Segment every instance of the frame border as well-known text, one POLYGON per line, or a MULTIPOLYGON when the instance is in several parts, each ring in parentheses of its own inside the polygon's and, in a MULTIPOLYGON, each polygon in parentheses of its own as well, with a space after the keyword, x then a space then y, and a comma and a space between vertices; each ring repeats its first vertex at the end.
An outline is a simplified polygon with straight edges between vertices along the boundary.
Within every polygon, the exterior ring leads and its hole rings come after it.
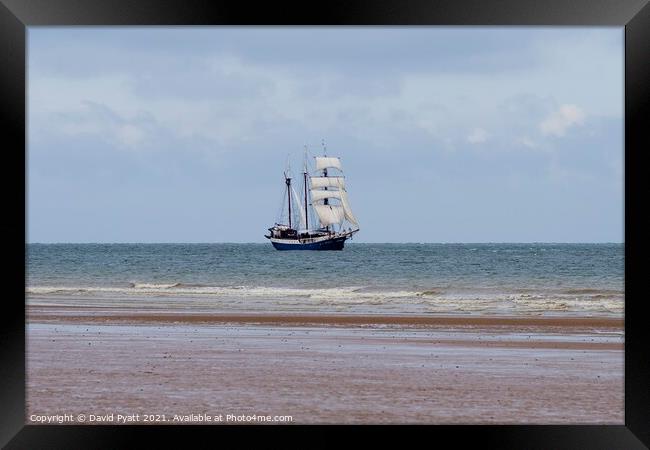
MULTIPOLYGON (((47 426, 25 425, 25 304, 16 300, 26 294, 18 279, 25 281, 26 244, 26 26, 163 25, 425 25, 616 26, 625 28, 625 356, 625 425, 547 426, 543 425, 447 426, 367 427, 374 438, 402 431, 410 437, 414 428, 462 445, 472 443, 503 448, 648 448, 650 444, 650 359, 644 343, 650 341, 642 309, 641 259, 643 255, 639 194, 642 177, 641 155, 650 145, 646 129, 650 112, 650 7, 647 0, 492 0, 438 0, 332 1, 323 9, 317 4, 301 4, 278 8, 276 4, 264 3, 255 6, 230 0, 208 3, 201 0, 93 0, 0 0, 0 60, 3 66, 0 77, 1 108, 0 120, 10 141, 11 170, 23 184, 18 194, 7 199, 13 212, 11 226, 3 227, 11 248, 11 266, 18 274, 11 278, 7 313, 1 317, 0 330, 2 415, 0 419, 0 444, 5 448, 113 448, 131 445, 135 437, 171 443, 170 439, 181 435, 175 426, 47 426)), ((217 429, 212 427, 185 425, 179 443, 187 445, 186 430, 206 446, 217 429)), ((307 432, 323 443, 339 444, 324 427, 293 425, 291 430, 301 435, 307 432)), ((247 430, 258 425, 218 427, 220 437, 226 429, 244 442, 253 436, 247 430)), ((16 192, 16 186, 9 177, 3 177, 7 192, 16 192)), ((287 426, 264 427, 272 437, 287 426)))

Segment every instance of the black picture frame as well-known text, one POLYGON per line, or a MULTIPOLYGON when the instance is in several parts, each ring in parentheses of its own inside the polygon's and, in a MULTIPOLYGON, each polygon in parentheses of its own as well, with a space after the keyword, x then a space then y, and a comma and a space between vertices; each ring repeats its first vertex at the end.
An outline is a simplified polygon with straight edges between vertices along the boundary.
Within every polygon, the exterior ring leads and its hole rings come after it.
MULTIPOLYGON (((149 447, 156 440, 167 441, 179 435, 186 447, 188 431, 203 446, 216 446, 214 433, 234 432, 241 446, 261 432, 260 427, 229 427, 183 426, 180 435, 177 426, 47 426, 25 425, 25 309, 24 300, 26 201, 26 27, 41 25, 418 25, 518 25, 625 26, 625 400, 625 424, 617 426, 442 426, 418 427, 418 431, 430 432, 439 444, 446 437, 456 446, 473 443, 488 447, 540 449, 579 448, 645 448, 650 445, 650 359, 647 318, 643 313, 642 260, 644 253, 642 208, 643 176, 642 154, 650 149, 646 127, 650 113, 650 7, 647 0, 501 0, 497 1, 461 0, 428 1, 424 0, 342 1, 297 4, 268 2, 253 5, 232 0, 208 2, 199 0, 0 0, 0 58, 2 62, 0 122, 3 126, 4 154, 9 158, 3 179, 6 205, 11 209, 3 224, 4 238, 10 250, 6 259, 13 271, 4 300, 0 331, 2 362, 0 444, 5 448, 118 448, 131 445, 135 437, 146 438, 149 447)), ((281 428, 303 435, 307 442, 340 444, 339 439, 320 427, 291 426, 287 427, 262 427, 264 433, 274 435, 281 428)), ((370 435, 383 437, 401 430, 395 427, 379 429, 373 427, 370 435)))

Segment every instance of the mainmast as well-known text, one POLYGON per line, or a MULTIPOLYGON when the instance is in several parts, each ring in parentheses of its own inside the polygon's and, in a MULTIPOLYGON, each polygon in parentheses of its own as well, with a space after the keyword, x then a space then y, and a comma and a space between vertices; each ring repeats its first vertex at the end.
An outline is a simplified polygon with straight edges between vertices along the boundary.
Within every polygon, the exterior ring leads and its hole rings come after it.
MULTIPOLYGON (((323 203, 324 205, 328 205, 329 203, 328 204, 329 199, 327 197, 323 199, 323 203)), ((323 171, 323 176, 326 177, 327 177, 327 168, 324 168, 323 171)), ((329 233, 329 225, 330 224, 326 225, 326 229, 329 233)), ((328 190, 328 188, 324 186, 324 190, 328 190)))
POLYGON ((304 196, 305 216, 305 229, 309 231, 308 218, 308 211, 307 190, 307 173, 305 170, 304 175, 304 196))
MULTIPOLYGON (((323 154, 324 157, 326 157, 327 150, 325 145, 324 140, 322 140, 323 154)), ((326 177, 327 177, 327 170, 326 166, 323 170, 323 176, 326 177)), ((324 205, 328 205, 328 198, 324 198, 324 205)), ((329 225, 330 224, 326 225, 326 229, 329 233, 329 225)), ((324 186, 324 190, 328 190, 328 188, 324 186)))
POLYGON ((287 186, 288 204, 288 210, 289 228, 292 228, 291 215, 291 178, 287 178, 285 174, 285 181, 287 186))
POLYGON ((303 171, 304 179, 304 197, 305 219, 305 229, 308 233, 309 228, 308 223, 308 206, 307 193, 308 189, 307 180, 307 148, 305 145, 304 167, 304 173, 303 171))

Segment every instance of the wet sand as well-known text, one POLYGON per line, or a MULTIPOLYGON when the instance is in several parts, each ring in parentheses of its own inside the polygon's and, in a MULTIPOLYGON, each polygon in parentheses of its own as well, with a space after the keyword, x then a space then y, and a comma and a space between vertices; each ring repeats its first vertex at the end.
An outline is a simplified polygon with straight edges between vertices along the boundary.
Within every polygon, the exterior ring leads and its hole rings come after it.
POLYGON ((28 308, 27 341, 27 418, 33 415, 69 414, 75 423, 81 413, 89 424, 89 415, 102 416, 114 414, 112 423, 117 423, 117 415, 140 415, 136 423, 143 424, 145 414, 164 415, 166 423, 174 423, 174 415, 198 415, 223 416, 223 423, 247 423, 225 419, 229 415, 290 415, 295 423, 318 423, 613 424, 623 424, 623 319, 600 317, 396 316, 325 314, 241 314, 145 311, 133 309, 41 306, 28 308))

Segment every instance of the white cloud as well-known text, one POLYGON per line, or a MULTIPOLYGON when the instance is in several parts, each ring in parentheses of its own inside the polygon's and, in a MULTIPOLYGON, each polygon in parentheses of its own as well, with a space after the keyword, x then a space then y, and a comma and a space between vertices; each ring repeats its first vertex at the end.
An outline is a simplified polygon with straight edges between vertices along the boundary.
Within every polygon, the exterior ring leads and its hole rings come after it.
MULTIPOLYGON (((463 144, 478 145, 503 139, 511 143, 516 136, 527 135, 537 138, 531 127, 540 127, 544 135, 563 136, 569 128, 584 120, 582 110, 573 105, 564 105, 548 117, 543 115, 548 109, 525 111, 505 120, 498 106, 507 98, 543 88, 546 93, 541 97, 551 99, 565 96, 555 95, 557 74, 552 77, 540 74, 522 77, 520 72, 493 74, 487 78, 483 72, 453 74, 421 69, 399 72, 389 84, 390 89, 368 92, 354 84, 359 81, 346 70, 336 67, 326 72, 318 72, 229 55, 209 54, 197 57, 197 68, 179 71, 178 79, 196 81, 196 88, 189 90, 171 74, 149 89, 143 87, 141 71, 134 70, 76 79, 36 72, 30 75, 30 118, 41 117, 29 133, 40 133, 42 126, 58 133, 62 130, 50 116, 76 110, 85 100, 105 105, 123 119, 119 124, 127 128, 112 131, 112 136, 123 148, 142 147, 152 136, 152 130, 135 119, 142 111, 150 115, 159 127, 178 139, 201 139, 212 142, 215 148, 232 149, 270 133, 277 133, 285 127, 302 130, 303 134, 332 134, 340 132, 378 147, 391 148, 401 143, 401 134, 422 136, 439 142, 453 135, 453 141, 446 139, 449 147, 463 144), (473 129, 466 129, 468 123, 482 125, 473 129)), ((96 123, 65 123, 67 133, 100 131, 96 123)), ((598 109, 580 99, 580 104, 595 115, 598 109)), ((531 140, 518 143, 532 149, 531 140)))
POLYGON ((538 147, 538 144, 529 137, 527 136, 523 136, 518 138, 515 140, 515 143, 523 146, 529 148, 533 149, 538 147))
POLYGON ((544 135, 550 135, 558 137, 564 136, 569 128, 578 125, 582 125, 584 122, 585 114, 578 106, 570 104, 564 104, 556 111, 552 113, 540 123, 539 128, 544 135))
POLYGON ((484 129, 480 128, 475 128, 467 137, 467 142, 474 144, 484 143, 488 138, 488 134, 487 133, 484 129))
POLYGON ((116 145, 120 148, 138 150, 151 145, 160 132, 160 126, 151 115, 143 112, 132 115, 119 113, 104 104, 88 101, 81 101, 78 107, 49 114, 39 114, 33 117, 32 126, 42 133, 47 131, 57 133, 73 138, 84 136, 91 136, 116 145))

